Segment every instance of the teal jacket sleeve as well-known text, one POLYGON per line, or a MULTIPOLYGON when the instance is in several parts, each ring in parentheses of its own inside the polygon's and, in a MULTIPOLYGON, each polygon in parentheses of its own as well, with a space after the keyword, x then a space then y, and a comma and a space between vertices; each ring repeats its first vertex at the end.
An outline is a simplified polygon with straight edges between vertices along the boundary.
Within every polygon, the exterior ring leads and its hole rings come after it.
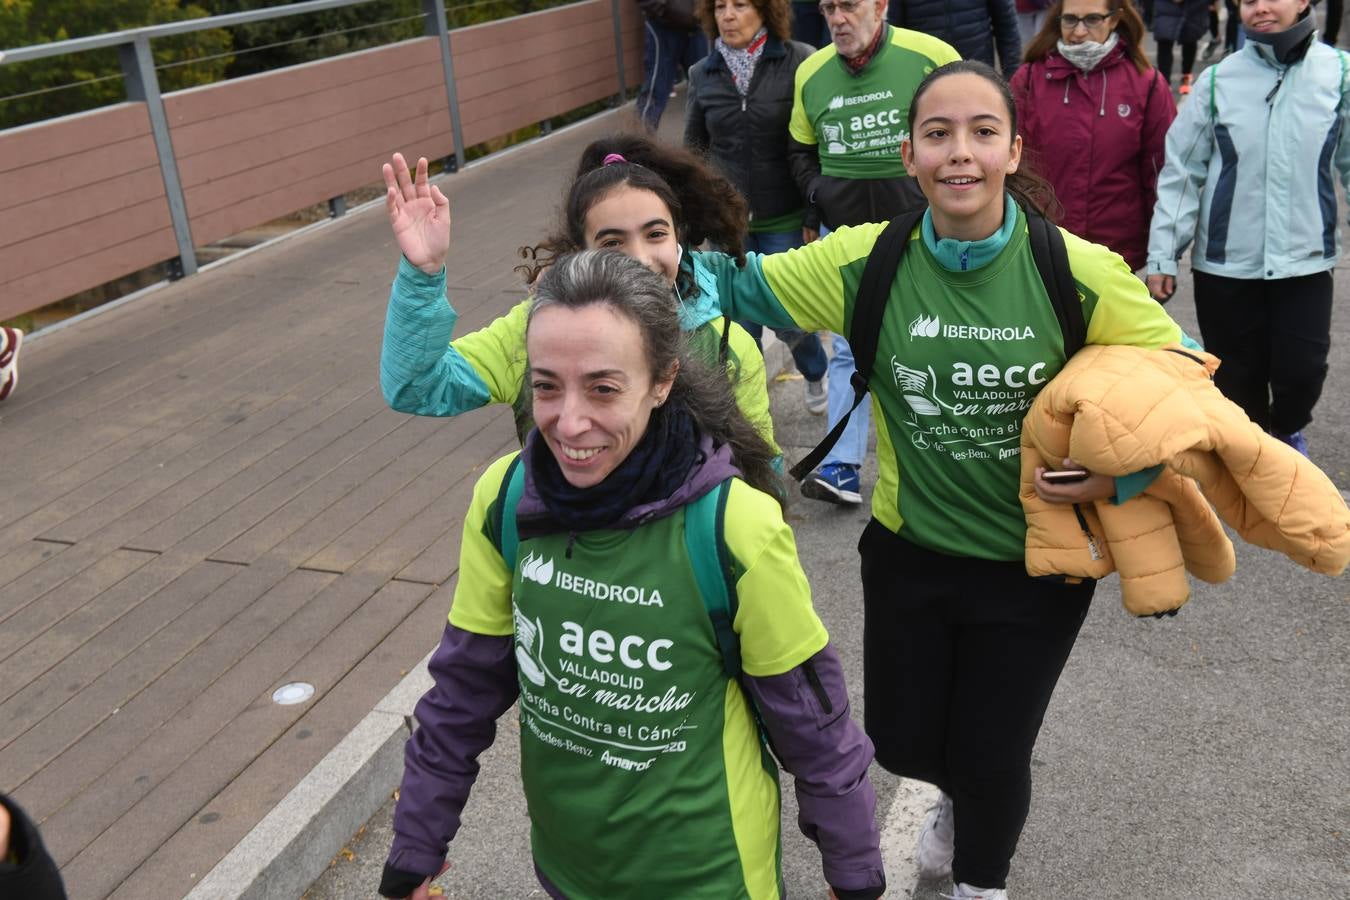
POLYGON ((472 365, 449 343, 458 315, 446 298, 446 278, 444 269, 437 275, 427 275, 401 257, 389 300, 380 361, 380 379, 384 399, 390 407, 401 412, 427 416, 453 416, 488 404, 490 397, 486 383, 472 365))
POLYGON ((715 292, 722 314, 736 321, 753 323, 774 328, 795 328, 800 326, 784 307, 765 278, 762 269, 762 255, 748 251, 744 266, 738 266, 734 259, 721 252, 695 251, 699 264, 715 281, 715 292))
POLYGON ((797 248, 769 255, 747 253, 744 267, 739 267, 729 258, 705 258, 713 254, 702 254, 699 261, 717 276, 716 288, 723 312, 735 320, 752 322, 772 327, 794 327, 807 331, 827 330, 839 334, 847 334, 857 279, 887 222, 853 226, 841 226, 826 237, 797 248))
POLYGON ((1158 465, 1136 472, 1115 478, 1116 493, 1112 502, 1118 505, 1142 493, 1163 471, 1163 465, 1158 465))

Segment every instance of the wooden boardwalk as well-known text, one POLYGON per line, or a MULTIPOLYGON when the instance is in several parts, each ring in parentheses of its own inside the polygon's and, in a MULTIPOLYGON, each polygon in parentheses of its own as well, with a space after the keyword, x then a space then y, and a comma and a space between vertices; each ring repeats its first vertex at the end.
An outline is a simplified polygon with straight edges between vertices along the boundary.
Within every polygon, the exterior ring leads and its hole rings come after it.
MULTIPOLYGON (((490 409, 449 421, 413 418, 386 409, 378 387, 378 357, 386 299, 397 256, 382 208, 374 207, 31 341, 23 350, 21 387, 0 409, 0 783, 37 818, 74 898, 164 898, 184 895, 437 641, 452 594, 462 519, 478 470, 516 444, 509 409, 490 409), (313 683, 316 698, 295 707, 273 704, 271 692, 291 680, 313 683)), ((523 296, 514 249, 543 235, 581 146, 622 123, 619 116, 607 116, 457 174, 446 183, 454 218, 450 292, 464 330, 479 327, 523 296)))

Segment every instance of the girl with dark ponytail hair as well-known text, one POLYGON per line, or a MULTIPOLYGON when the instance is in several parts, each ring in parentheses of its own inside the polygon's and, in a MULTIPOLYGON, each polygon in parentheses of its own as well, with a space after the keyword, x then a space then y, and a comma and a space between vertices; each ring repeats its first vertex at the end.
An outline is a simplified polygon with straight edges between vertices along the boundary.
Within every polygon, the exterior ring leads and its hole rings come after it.
MULTIPOLYGON (((1038 392, 1067 362, 1062 330, 1032 255, 1025 210, 1046 211, 1054 207, 1048 184, 1023 169, 1013 100, 1004 81, 984 63, 963 60, 937 68, 919 85, 910 107, 910 134, 901 146, 904 164, 930 202, 889 287, 869 387, 878 428, 879 477, 872 498, 873 519, 860 540, 864 627, 865 726, 884 769, 938 785, 942 793, 921 834, 917 859, 924 878, 953 877, 956 897, 1004 900, 1011 859, 1029 809, 1031 752, 1054 687, 1086 614, 1095 584, 1091 579, 1041 579, 1027 575, 1020 444, 1022 421, 1038 392)), ((861 275, 884 224, 842 228, 805 247, 765 257, 749 253, 744 267, 705 261, 718 272, 718 298, 728 315, 768 326, 847 332, 854 318, 861 275)), ((1091 343, 1158 348, 1183 341, 1183 334, 1116 254, 1061 230, 1091 343)), ((1026 489, 1071 517, 1070 505, 1135 495, 1149 478, 1115 478, 1079 470, 1051 477, 1038 466, 1026 489)))
MULTIPOLYGON (((731 184, 698 156, 682 148, 662 144, 642 135, 620 134, 595 141, 582 152, 573 181, 565 193, 561 206, 562 218, 556 231, 539 244, 520 248, 521 255, 533 263, 519 268, 532 284, 554 255, 586 249, 585 220, 593 205, 620 186, 649 191, 661 198, 679 220, 679 240, 687 247, 696 247, 708 240, 743 264, 743 238, 749 213, 746 201, 736 190, 726 193, 731 184)), ((681 293, 698 292, 691 265, 682 269, 676 283, 681 293)))
MULTIPOLYGON (((688 248, 708 240, 728 249, 737 265, 743 262, 742 238, 747 226, 748 209, 731 184, 691 153, 637 135, 620 135, 595 141, 584 150, 561 204, 562 220, 553 234, 537 245, 520 249, 527 263, 518 268, 532 284, 558 255, 585 249, 613 249, 632 257, 665 279, 694 354, 706 362, 724 365, 742 411, 768 443, 774 446, 763 358, 755 342, 743 328, 720 317, 711 276, 688 248)), ((425 158, 412 174, 400 154, 384 169, 390 222, 403 254, 391 293, 381 358, 381 384, 387 404, 402 412, 432 416, 452 416, 496 402, 513 406, 521 439, 531 426, 522 389, 526 301, 482 329, 450 340, 458 314, 447 301, 445 262, 450 244, 449 202, 437 187, 428 185, 425 158)))
MULTIPOLYGON (((1056 222, 1062 217, 1063 209, 1056 196, 1053 186, 1033 168, 1021 159, 1021 141, 1018 125, 1017 108, 1009 84, 986 64, 976 60, 961 60, 941 67, 942 77, 961 74, 970 74, 984 79, 987 84, 999 94, 1008 116, 1008 130, 1015 138, 1018 162, 1004 177, 1004 188, 1024 211, 1029 209, 1056 222)), ((918 100, 937 80, 937 70, 925 78, 916 90, 914 100, 909 108, 908 123, 912 148, 918 100)))

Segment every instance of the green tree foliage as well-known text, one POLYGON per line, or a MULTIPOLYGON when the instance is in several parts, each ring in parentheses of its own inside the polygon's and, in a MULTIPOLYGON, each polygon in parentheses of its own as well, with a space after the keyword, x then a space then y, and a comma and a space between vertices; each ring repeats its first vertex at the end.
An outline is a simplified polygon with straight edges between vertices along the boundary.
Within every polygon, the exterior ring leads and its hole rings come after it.
POLYGON ((579 0, 446 0, 447 19, 450 27, 454 28, 483 23, 517 15, 544 10, 577 2, 579 0))
MULTIPOLYGON (((422 0, 381 0, 244 25, 232 29, 236 56, 227 73, 227 78, 248 75, 422 36, 427 33, 422 0)), ((447 21, 451 29, 563 5, 577 0, 446 0, 447 21)), ((276 0, 196 0, 216 15, 278 6, 276 0)))
MULTIPOLYGON (((0 65, 0 128, 11 127, 122 101, 126 96, 116 49, 111 48, 21 63, 0 65)), ((199 4, 177 0, 0 0, 0 48, 8 49, 206 16, 210 13, 199 4)), ((230 62, 231 38, 227 30, 211 29, 158 39, 151 44, 162 92, 218 81, 230 62)))
MULTIPOLYGON (((380 0, 380 1, 268 20, 232 27, 235 57, 226 74, 229 78, 248 75, 417 37, 424 33, 421 0, 380 0)), ((196 0, 215 16, 282 5, 272 0, 196 0)))

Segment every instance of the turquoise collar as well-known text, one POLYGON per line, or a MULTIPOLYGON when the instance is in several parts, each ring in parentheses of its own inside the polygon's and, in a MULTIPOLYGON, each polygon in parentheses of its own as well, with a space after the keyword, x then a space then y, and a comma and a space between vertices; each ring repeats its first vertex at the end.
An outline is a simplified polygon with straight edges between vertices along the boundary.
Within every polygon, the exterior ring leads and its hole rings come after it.
POLYGON ((678 310, 682 331, 692 331, 709 321, 721 315, 718 297, 716 276, 703 263, 699 258, 699 253, 685 252, 680 263, 681 273, 692 273, 691 281, 698 286, 697 292, 689 291, 690 296, 686 296, 678 286, 680 278, 673 290, 674 295, 678 301, 678 310))
POLYGON ((1005 213, 1003 223, 999 230, 987 238, 976 241, 962 241, 950 238, 937 239, 932 223, 931 209, 924 212, 921 230, 925 244, 941 266, 948 271, 968 271, 981 268, 997 257, 1011 238, 1017 219, 1017 205, 1010 194, 1005 193, 1005 213))

